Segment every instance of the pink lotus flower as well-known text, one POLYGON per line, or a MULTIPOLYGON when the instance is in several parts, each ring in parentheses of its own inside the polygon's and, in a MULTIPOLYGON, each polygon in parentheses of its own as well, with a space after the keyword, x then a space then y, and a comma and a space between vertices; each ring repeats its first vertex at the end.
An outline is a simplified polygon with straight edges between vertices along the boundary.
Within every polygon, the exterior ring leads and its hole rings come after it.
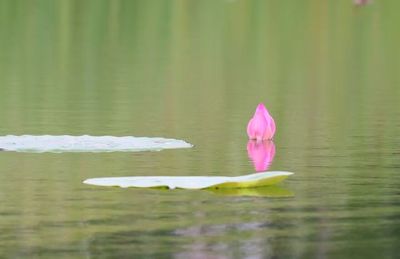
POLYGON ((255 170, 258 172, 266 171, 271 164, 274 158, 275 154, 275 146, 273 142, 268 140, 266 141, 258 142, 254 140, 249 140, 247 146, 248 155, 249 157, 253 162, 255 170))
POLYGON ((274 137, 276 126, 275 128, 275 123, 273 119, 266 108, 265 107, 263 103, 260 103, 257 107, 257 108, 253 116, 250 120, 247 127, 247 132, 249 139, 254 139, 258 141, 265 140, 270 140, 274 137))

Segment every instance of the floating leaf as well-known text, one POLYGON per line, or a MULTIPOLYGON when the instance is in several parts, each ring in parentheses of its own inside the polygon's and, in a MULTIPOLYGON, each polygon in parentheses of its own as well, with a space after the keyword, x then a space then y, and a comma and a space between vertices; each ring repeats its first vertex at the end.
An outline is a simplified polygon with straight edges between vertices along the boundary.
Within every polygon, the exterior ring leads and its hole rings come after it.
POLYGON ((5 136, 0 136, 0 150, 5 151, 30 152, 107 152, 124 151, 128 152, 147 151, 155 151, 164 149, 187 148, 193 147, 192 145, 182 140, 160 138, 138 137, 126 136, 122 137, 108 136, 91 136, 87 135, 79 136, 73 136, 65 135, 61 136, 43 135, 39 136, 25 135, 20 136, 9 135, 5 136))
POLYGON ((293 173, 281 171, 271 171, 269 172, 265 172, 233 177, 219 176, 149 176, 127 177, 116 177, 94 178, 86 180, 82 183, 101 186, 118 186, 124 188, 128 187, 147 188, 159 188, 166 187, 170 189, 180 188, 185 189, 230 188, 249 188, 274 185, 280 182, 289 176, 293 174, 293 173))

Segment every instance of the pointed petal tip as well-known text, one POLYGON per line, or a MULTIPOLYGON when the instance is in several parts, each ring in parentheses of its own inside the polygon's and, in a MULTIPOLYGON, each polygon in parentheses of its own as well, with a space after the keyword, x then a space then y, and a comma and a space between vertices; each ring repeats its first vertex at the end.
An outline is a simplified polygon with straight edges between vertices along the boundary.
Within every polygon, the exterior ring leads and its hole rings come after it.
POLYGON ((259 110, 266 110, 266 108, 264 104, 262 103, 260 103, 258 104, 256 109, 259 110))

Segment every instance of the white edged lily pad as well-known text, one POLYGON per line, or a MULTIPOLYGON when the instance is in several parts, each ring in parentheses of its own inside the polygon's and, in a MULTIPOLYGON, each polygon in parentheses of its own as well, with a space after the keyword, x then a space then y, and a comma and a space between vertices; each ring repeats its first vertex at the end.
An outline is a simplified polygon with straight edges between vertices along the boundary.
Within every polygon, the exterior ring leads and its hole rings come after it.
POLYGON ((170 189, 180 188, 181 189, 201 189, 216 188, 214 189, 223 188, 249 188, 274 185, 282 181, 292 174, 291 172, 279 171, 272 171, 268 172, 256 173, 247 175, 230 177, 226 176, 149 176, 127 177, 115 177, 93 178, 85 180, 83 183, 92 185, 103 186, 118 186, 124 188, 130 187, 143 188, 159 188, 166 187, 170 189))
POLYGON ((88 136, 90 135, 77 136, 61 135, 63 136, 45 135, 36 136, 30 135, 15 136, 13 135, 9 135, 5 136, 0 136, 0 150, 5 151, 28 152, 110 152, 123 151, 127 152, 148 151, 156 151, 164 149, 189 148, 194 146, 182 140, 153 137, 139 137, 125 136, 121 137, 111 136, 88 136))

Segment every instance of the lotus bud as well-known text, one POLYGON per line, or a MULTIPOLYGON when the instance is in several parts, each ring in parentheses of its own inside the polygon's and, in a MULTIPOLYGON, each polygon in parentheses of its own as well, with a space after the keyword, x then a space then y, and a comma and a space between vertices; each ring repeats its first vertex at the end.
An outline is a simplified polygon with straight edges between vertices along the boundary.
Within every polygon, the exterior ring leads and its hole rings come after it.
POLYGON ((273 119, 266 108, 265 107, 263 103, 260 103, 257 107, 255 112, 253 116, 250 120, 247 127, 247 132, 249 139, 260 141, 265 140, 272 140, 273 136, 274 136, 276 127, 275 128, 275 123, 273 119))

